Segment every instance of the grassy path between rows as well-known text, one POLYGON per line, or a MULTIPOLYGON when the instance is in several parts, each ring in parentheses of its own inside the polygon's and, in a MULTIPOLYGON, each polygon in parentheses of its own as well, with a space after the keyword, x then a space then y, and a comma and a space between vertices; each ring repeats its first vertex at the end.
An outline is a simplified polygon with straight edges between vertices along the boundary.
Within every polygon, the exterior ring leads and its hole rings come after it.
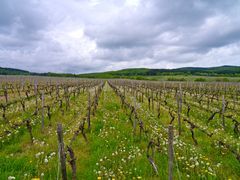
POLYGON ((146 179, 143 177, 151 177, 153 173, 150 165, 146 157, 146 153, 145 153, 147 145, 146 141, 141 141, 138 136, 133 137, 132 126, 124 109, 121 108, 120 99, 115 94, 108 84, 106 84, 101 95, 97 112, 95 117, 91 119, 92 127, 91 133, 87 135, 89 139, 89 143, 84 142, 83 138, 74 142, 73 149, 77 149, 80 151, 76 154, 77 158, 77 176, 81 179, 108 179, 106 178, 115 179, 146 179))

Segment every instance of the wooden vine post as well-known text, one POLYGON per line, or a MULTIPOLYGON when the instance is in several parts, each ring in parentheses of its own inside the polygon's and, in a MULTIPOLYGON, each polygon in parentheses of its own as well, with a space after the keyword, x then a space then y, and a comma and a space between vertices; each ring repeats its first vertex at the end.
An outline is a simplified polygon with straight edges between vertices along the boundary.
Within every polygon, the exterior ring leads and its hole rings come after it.
POLYGON ((33 140, 32 128, 30 122, 30 120, 28 119, 26 120, 26 124, 30 137, 31 143, 32 145, 34 141, 33 140))
POLYGON ((222 120, 222 126, 225 130, 225 119, 224 115, 226 106, 224 94, 222 97, 222 114, 221 112, 222 120))
POLYGON ((134 96, 134 112, 133 110, 134 116, 133 129, 133 133, 135 136, 136 132, 137 121, 136 117, 137 119, 136 114, 136 99, 134 96))
POLYGON ((56 99, 59 99, 60 97, 59 89, 59 85, 57 83, 56 88, 56 99))
POLYGON ((151 95, 152 105, 152 109, 154 112, 154 101, 153 90, 151 90, 151 95))
POLYGON ((72 180, 77 180, 76 171, 76 160, 75 155, 73 149, 69 146, 67 146, 67 150, 69 153, 70 158, 69 162, 71 166, 72 170, 72 180))
POLYGON ((37 94, 38 90, 38 86, 36 81, 34 81, 34 93, 36 100, 35 98, 36 110, 36 114, 38 114, 38 98, 37 94))
POLYGON ((41 97, 42 104, 42 108, 40 109, 42 109, 41 120, 41 127, 43 132, 44 128, 44 92, 42 92, 41 97))
POLYGON ((6 105, 8 102, 8 93, 7 88, 8 90, 7 85, 5 85, 4 88, 4 93, 6 105))
POLYGON ((157 104, 157 116, 159 119, 161 114, 161 110, 160 107, 161 109, 160 105, 160 101, 158 99, 157 104))
POLYGON ((178 127, 179 135, 181 135, 181 118, 182 104, 182 93, 181 84, 179 84, 179 91, 177 95, 177 102, 178 112, 177 110, 178 116, 178 127))
POLYGON ((63 135, 62 124, 57 124, 57 129, 58 139, 59 151, 59 155, 61 167, 62 180, 67 180, 66 162, 66 160, 64 148, 63 135))
POLYGON ((70 105, 69 98, 69 93, 68 86, 64 87, 64 93, 66 104, 66 111, 69 110, 70 105))
POLYGON ((90 97, 91 95, 89 90, 88 95, 88 110, 87 117, 88 129, 92 128, 91 127, 91 121, 90 123, 91 119, 90 121, 91 111, 91 101, 90 97))
POLYGON ((174 164, 173 160, 174 162, 174 157, 173 142, 173 127, 174 126, 170 125, 168 127, 168 179, 171 180, 173 179, 173 170, 174 164))
POLYGON ((7 106, 3 105, 2 106, 3 113, 2 116, 5 121, 7 121, 6 114, 7 106))

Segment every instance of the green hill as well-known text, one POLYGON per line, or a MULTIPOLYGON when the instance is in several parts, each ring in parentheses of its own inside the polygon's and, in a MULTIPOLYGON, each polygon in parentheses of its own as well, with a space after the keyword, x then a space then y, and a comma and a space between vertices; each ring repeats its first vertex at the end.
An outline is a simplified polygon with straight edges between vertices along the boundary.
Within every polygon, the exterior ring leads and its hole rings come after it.
POLYGON ((157 69, 137 68, 125 69, 116 71, 112 71, 96 73, 79 74, 53 73, 36 73, 17 69, 11 68, 1 68, 0 66, 0 75, 32 75, 45 76, 66 77, 71 77, 92 78, 128 78, 139 77, 143 79, 148 76, 173 76, 180 75, 184 76, 188 75, 197 76, 211 76, 216 77, 214 76, 231 77, 240 77, 240 66, 220 66, 218 67, 203 68, 199 67, 186 67, 174 69, 157 69))
POLYGON ((94 73, 84 74, 78 75, 81 77, 98 78, 96 77, 107 78, 127 77, 132 76, 162 76, 166 75, 170 76, 179 75, 186 75, 207 76, 225 76, 240 77, 240 66, 221 66, 219 67, 202 68, 200 67, 188 67, 173 69, 151 69, 143 68, 125 69, 116 71, 112 71, 99 73, 94 73))
POLYGON ((30 72, 23 70, 16 69, 12 68, 4 68, 0 67, 0 75, 30 75, 30 72))

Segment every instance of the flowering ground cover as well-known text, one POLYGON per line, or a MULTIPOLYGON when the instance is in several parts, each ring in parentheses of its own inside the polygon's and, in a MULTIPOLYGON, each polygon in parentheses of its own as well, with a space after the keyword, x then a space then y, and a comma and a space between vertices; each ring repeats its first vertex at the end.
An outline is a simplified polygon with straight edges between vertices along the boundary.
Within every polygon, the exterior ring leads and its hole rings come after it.
POLYGON ((26 88, 17 95, 16 88, 10 88, 8 83, 8 103, 6 99, 4 88, 2 88, 0 130, 0 179, 61 179, 63 174, 59 153, 59 145, 57 125, 61 124, 63 129, 64 155, 66 159, 66 168, 67 178, 74 179, 168 179, 169 173, 169 125, 173 127, 173 170, 172 174, 174 179, 240 179, 240 162, 239 113, 240 104, 238 90, 236 85, 225 85, 226 92, 219 83, 215 91, 208 91, 212 85, 194 83, 190 85, 183 84, 179 86, 179 83, 159 84, 145 81, 113 80, 106 81, 98 80, 81 80, 69 82, 61 78, 61 83, 53 79, 52 86, 43 80, 36 94, 34 86, 25 84, 26 88), (27 88, 29 92, 27 97, 25 92, 27 88), (41 95, 44 91, 44 102, 41 95), (17 102, 12 101, 18 98, 17 102))

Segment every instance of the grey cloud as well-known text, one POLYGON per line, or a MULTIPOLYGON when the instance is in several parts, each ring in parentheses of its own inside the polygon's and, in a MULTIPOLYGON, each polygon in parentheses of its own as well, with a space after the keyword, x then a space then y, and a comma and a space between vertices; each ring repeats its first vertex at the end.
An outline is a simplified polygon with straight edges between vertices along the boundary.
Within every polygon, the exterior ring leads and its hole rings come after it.
POLYGON ((24 0, 20 1, 16 0, 2 0, 0 3, 0 9, 1 13, 0 18, 0 35, 6 37, 4 42, 4 37, 0 39, 1 44, 0 47, 3 46, 2 48, 9 48, 13 47, 20 48, 23 46, 32 46, 32 42, 41 40, 42 36, 40 31, 44 29, 47 25, 47 17, 44 13, 44 10, 41 5, 36 1, 32 1, 24 0))
MULTIPOLYGON (((112 49, 113 50, 117 48, 134 48, 140 46, 151 47, 157 44, 173 44, 189 46, 190 52, 195 45, 194 49, 200 52, 209 50, 209 48, 214 47, 222 46, 239 40, 238 34, 239 34, 237 30, 233 32, 228 32, 224 34, 219 34, 215 32, 203 35, 200 29, 201 25, 205 22, 206 18, 219 14, 228 12, 232 8, 234 3, 236 6, 236 1, 191 1, 187 3, 184 1, 148 1, 149 4, 141 4, 137 13, 134 13, 134 17, 129 16, 125 17, 125 14, 122 14, 123 18, 114 19, 108 24, 86 28, 86 34, 96 40, 99 47, 112 49), (167 33, 172 31, 183 37, 179 42, 164 42, 159 36, 163 33, 167 33)), ((229 25, 234 26, 234 23, 229 25)), ((223 26, 218 28, 224 28, 223 26)))
POLYGON ((79 73, 84 72, 90 72, 141 66, 158 68, 186 66, 190 65, 205 66, 207 61, 211 65, 220 65, 226 63, 223 57, 231 60, 229 64, 238 62, 235 59, 240 57, 236 50, 231 54, 223 53, 232 49, 239 49, 240 35, 240 10, 240 0, 196 0, 192 1, 178 0, 152 0, 146 1, 140 0, 135 5, 133 1, 127 3, 123 0, 116 1, 112 0, 93 1, 81 0, 64 0, 60 1, 56 0, 47 1, 31 0, 1 0, 0 5, 0 66, 8 66, 40 72, 50 71, 79 73))

